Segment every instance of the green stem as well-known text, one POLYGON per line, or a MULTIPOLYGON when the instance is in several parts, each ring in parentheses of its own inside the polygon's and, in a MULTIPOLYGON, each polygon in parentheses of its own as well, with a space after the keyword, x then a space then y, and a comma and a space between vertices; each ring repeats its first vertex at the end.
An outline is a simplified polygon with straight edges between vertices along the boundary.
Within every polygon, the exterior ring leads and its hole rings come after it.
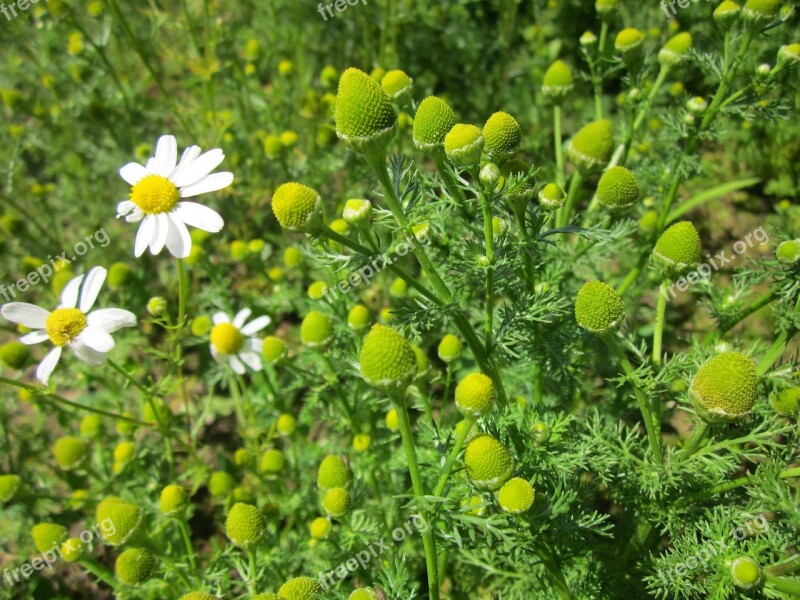
POLYGON ((709 426, 708 421, 702 420, 696 425, 691 437, 684 446, 681 452, 676 459, 679 462, 686 460, 692 456, 695 453, 708 432, 709 426))
POLYGON ((187 522, 186 521, 185 515, 181 515, 176 520, 179 529, 182 537, 189 560, 192 571, 196 576, 198 573, 198 569, 195 552, 191 541, 191 537, 187 522))
POLYGON ((470 417, 464 417, 465 425, 462 426, 451 451, 446 460, 436 487, 432 495, 439 497, 443 493, 452 470, 457 458, 461 451, 467 438, 475 423, 474 419, 470 417))
POLYGON ((563 187, 565 181, 563 153, 562 126, 562 109, 560 104, 555 104, 553 110, 554 132, 554 138, 556 165, 556 180, 559 185, 563 187))
POLYGON ((253 548, 248 551, 249 564, 248 573, 248 590, 251 595, 255 595, 257 590, 257 564, 256 560, 257 556, 256 554, 257 550, 253 548))
POLYGON ((557 227, 564 227, 569 224, 578 193, 583 180, 583 176, 580 170, 578 169, 573 172, 566 201, 564 205, 560 210, 558 214, 557 223, 557 227))
POLYGON ((99 580, 105 583, 110 587, 118 594, 120 593, 120 585, 112 573, 106 568, 96 564, 86 558, 82 558, 79 562, 80 565, 99 580))
POLYGON ((133 377, 130 373, 114 361, 108 358, 107 362, 113 369, 119 373, 129 382, 135 387, 139 390, 146 395, 150 395, 150 391, 133 377))
POLYGON ((754 301, 737 314, 735 318, 729 322, 720 325, 719 329, 706 335, 702 343, 705 344, 721 337, 736 326, 739 323, 762 308, 770 304, 777 297, 775 291, 770 291, 754 301))
POLYGON ((601 25, 601 28, 598 45, 598 59, 597 66, 598 68, 593 77, 595 115, 595 120, 603 119, 602 95, 603 71, 602 66, 608 32, 608 22, 604 19, 601 25))
POLYGON ((494 236, 492 222, 491 192, 488 193, 482 189, 480 196, 481 205, 483 214, 485 251, 488 264, 486 268, 485 285, 485 310, 484 343, 487 354, 491 353, 493 341, 494 288, 494 236))
MULTIPOLYGON (((683 506, 700 502, 710 499, 717 495, 745 486, 753 482, 754 476, 745 476, 718 484, 707 490, 680 499, 675 506, 683 506)), ((777 477, 785 479, 800 477, 800 467, 782 470, 777 477)))
POLYGON ((434 533, 435 524, 430 519, 423 505, 425 494, 421 474, 417 460, 409 418, 403 396, 399 394, 392 398, 398 414, 402 440, 407 460, 415 497, 417 502, 417 508, 428 525, 427 529, 422 535, 427 570, 429 594, 430 600, 439 600, 438 580, 438 565, 434 533))
POLYGON ((655 328, 653 338, 652 361, 654 365, 658 366, 661 362, 663 332, 667 300, 667 293, 669 281, 665 280, 659 287, 658 292, 658 296, 655 319, 655 328))
POLYGON ((773 588, 778 591, 800 597, 800 580, 796 579, 788 579, 769 575, 765 575, 764 579, 766 586, 773 588))
POLYGON ((465 217, 469 219, 472 217, 468 207, 466 195, 461 187, 460 188, 447 167, 443 153, 434 151, 431 155, 437 168, 437 171, 442 179, 449 194, 456 199, 465 217))

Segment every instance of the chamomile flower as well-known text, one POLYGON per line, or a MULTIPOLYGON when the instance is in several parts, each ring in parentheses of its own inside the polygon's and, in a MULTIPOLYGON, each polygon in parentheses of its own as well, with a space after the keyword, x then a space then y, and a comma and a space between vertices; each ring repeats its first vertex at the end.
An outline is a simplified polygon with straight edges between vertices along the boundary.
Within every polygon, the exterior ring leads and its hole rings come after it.
POLYGON ((115 308, 100 309, 90 312, 107 275, 106 268, 95 267, 86 275, 75 277, 68 282, 61 293, 59 306, 52 312, 32 304, 17 302, 8 303, 1 308, 0 314, 10 321, 34 330, 20 339, 22 343, 30 345, 50 340, 55 346, 38 366, 36 376, 42 384, 47 385, 50 376, 58 362, 65 346, 69 347, 80 360, 92 366, 98 366, 106 362, 109 353, 116 344, 110 334, 124 327, 136 326, 136 316, 127 310, 115 308))
POLYGON ((148 160, 145 166, 132 162, 122 167, 119 172, 121 177, 132 186, 129 199, 119 203, 117 207, 117 218, 124 217, 130 223, 142 222, 135 238, 134 255, 139 258, 149 246, 152 255, 159 254, 165 246, 175 258, 185 258, 189 256, 192 244, 187 225, 214 233, 220 231, 224 223, 220 215, 212 209, 197 203, 182 200, 229 187, 233 180, 233 174, 229 172, 211 173, 225 159, 222 150, 214 149, 201 154, 201 148, 195 145, 185 149, 178 163, 177 158, 177 144, 174 136, 164 135, 159 138, 154 156, 148 160))
POLYGON ((210 337, 210 346, 212 355, 219 364, 227 364, 238 374, 245 374, 245 365, 256 372, 262 369, 261 354, 263 341, 252 336, 269 325, 271 321, 269 316, 261 316, 247 323, 251 313, 251 309, 241 309, 232 320, 224 312, 219 312, 213 315, 214 326, 211 330, 210 337))

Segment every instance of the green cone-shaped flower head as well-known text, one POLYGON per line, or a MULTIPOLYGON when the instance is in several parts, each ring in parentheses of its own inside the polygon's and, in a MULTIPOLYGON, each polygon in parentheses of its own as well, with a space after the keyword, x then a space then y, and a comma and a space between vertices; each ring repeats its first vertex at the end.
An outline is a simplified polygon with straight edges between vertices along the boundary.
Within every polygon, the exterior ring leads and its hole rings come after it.
POLYGON ((68 539, 69 535, 68 530, 63 526, 53 523, 39 523, 33 526, 31 530, 31 536, 38 551, 42 553, 52 550, 68 539))
POLYGON ((323 590, 321 585, 315 580, 308 577, 301 576, 289 580, 282 585, 278 592, 278 597, 284 600, 315 600, 323 590))
POLYGON ((482 373, 477 372, 469 374, 462 379, 457 386, 455 392, 455 402, 458 409, 462 415, 477 418, 489 412, 494 404, 496 396, 496 393, 491 379, 482 373))
POLYGON ((351 498, 349 492, 344 487, 335 487, 328 490, 324 495, 322 501, 322 505, 327 514, 333 517, 340 517, 346 514, 350 507, 351 498))
POLYGON ((695 375, 690 386, 690 393, 700 414, 709 420, 718 420, 727 421, 739 419, 749 413, 753 406, 757 396, 758 375, 752 360, 740 352, 725 352, 710 359, 702 365, 695 375))
POLYGON ((725 0, 716 7, 713 13, 713 17, 718 26, 724 31, 728 31, 739 16, 741 9, 739 5, 731 0, 725 0))
POLYGON ((585 170, 593 170, 606 164, 610 159, 613 149, 614 142, 613 127, 610 121, 606 119, 601 119, 588 124, 578 131, 568 144, 568 154, 572 162, 579 168, 585 170))
POLYGON ((372 214, 372 203, 364 199, 348 199, 343 209, 342 216, 345 222, 351 225, 360 225, 369 222, 372 214))
POLYGON ((467 475, 474 485, 479 488, 493 491, 498 489, 509 479, 514 467, 513 459, 508 451, 500 442, 488 435, 480 435, 472 440, 468 445, 465 451, 464 459, 467 475))
POLYGON ((72 537, 64 541, 60 547, 61 556, 68 562, 77 562, 84 554, 85 545, 79 537, 72 537))
POLYGON ((556 60, 550 65, 545 74, 541 91, 547 98, 554 102, 560 103, 571 91, 574 87, 574 79, 571 71, 568 65, 562 60, 556 60))
POLYGON ((659 52, 658 59, 661 65, 670 67, 678 64, 684 59, 687 52, 692 46, 692 38, 690 33, 686 32, 681 32, 672 37, 662 48, 659 52))
POLYGON ((468 124, 458 123, 448 132, 444 139, 444 146, 445 152, 448 158, 454 165, 465 168, 475 167, 479 164, 483 150, 485 142, 483 135, 480 129, 473 125, 468 124))
POLYGON ((591 333, 602 334, 618 329, 625 316, 624 305, 620 297, 612 287, 600 281, 592 281, 583 285, 577 295, 574 308, 576 320, 580 326, 591 333))
POLYGON ((780 5, 780 0, 748 0, 745 4, 742 10, 742 16, 747 24, 756 27, 764 26, 775 20, 778 16, 780 5))
POLYGON ((772 394, 770 398, 770 403, 773 409, 781 416, 792 417, 796 418, 798 415, 798 408, 800 400, 800 388, 795 387, 781 390, 772 394))
POLYGON ((286 462, 285 457, 282 451, 274 448, 265 451, 261 456, 259 463, 259 470, 262 474, 275 475, 279 474, 284 470, 286 462))
POLYGON ((778 65, 782 67, 789 66, 795 66, 800 64, 800 42, 787 45, 780 46, 777 56, 778 65))
POLYGON ((488 153, 494 157, 503 157, 512 154, 518 150, 522 138, 520 125, 514 117, 505 112, 499 111, 490 116, 486 122, 482 132, 485 142, 485 147, 488 153))
POLYGON ((688 221, 682 221, 674 224, 664 231, 657 242, 653 252, 653 259, 664 271, 665 275, 671 278, 676 278, 697 267, 702 259, 702 251, 699 234, 693 224, 688 221))
POLYGON ((300 231, 312 231, 319 223, 321 212, 321 198, 315 190, 296 182, 290 182, 282 185, 274 192, 272 200, 272 209, 275 216, 281 226, 286 229, 300 231))
POLYGON ((71 470, 76 468, 88 457, 89 448, 86 442, 74 436, 65 436, 58 439, 53 446, 53 453, 60 468, 64 470, 71 470))
POLYGON ((303 344, 310 347, 323 347, 329 343, 333 336, 333 326, 330 318, 326 315, 316 310, 312 310, 305 317, 301 325, 300 337, 303 344))
POLYGON ((7 502, 11 500, 17 492, 21 484, 21 478, 15 474, 5 474, 0 476, 0 502, 7 502))
POLYGON ((152 575, 156 567, 156 560, 152 553, 145 549, 141 548, 129 548, 122 552, 117 558, 115 565, 115 573, 118 579, 124 584, 133 586, 138 585, 148 580, 152 575))
POLYGON ((623 54, 629 53, 637 49, 642 45, 644 38, 644 34, 638 29, 630 27, 622 30, 618 33, 615 39, 615 47, 617 51, 623 54))
POLYGON ((518 477, 507 480, 497 493, 497 500, 503 510, 510 513, 515 514, 523 513, 530 509, 534 501, 535 495, 534 489, 528 481, 518 477))
POLYGON ((461 340, 456 336, 452 334, 446 334, 439 343, 437 350, 438 356, 443 362, 448 363, 458 359, 462 355, 463 346, 461 340))
POLYGON ((615 166, 603 173, 599 181, 597 191, 597 196, 600 203, 610 209, 620 209, 630 207, 639 199, 640 193, 639 185, 635 177, 631 171, 621 166, 615 166))
POLYGON ((405 388, 413 378, 416 372, 416 357, 408 341, 397 331, 385 325, 375 324, 365 337, 359 354, 360 370, 364 379, 374 387, 390 392, 405 388))
POLYGON ((327 538, 331 531, 332 527, 331 521, 327 518, 323 517, 317 517, 310 523, 309 528, 310 535, 317 540, 322 540, 327 538))
POLYGON ((162 513, 168 516, 176 516, 182 514, 185 510, 189 503, 189 495, 184 487, 173 484, 163 488, 160 497, 160 509, 162 513))
POLYGON ((429 153, 443 153, 444 141, 445 137, 456 123, 456 115, 450 106, 443 100, 434 96, 430 96, 424 99, 418 107, 414 118, 412 135, 415 144, 419 149, 429 153))
POLYGON ((364 329, 369 323, 370 317, 369 310, 362 304, 356 304, 348 313, 347 322, 349 327, 355 330, 360 331, 364 329))
POLYGON ((208 486, 209 492, 212 497, 221 497, 226 496, 231 492, 235 485, 234 478, 228 473, 224 471, 215 471, 209 476, 208 486))
POLYGON ((619 0, 596 0, 595 4, 595 8, 598 14, 602 16, 606 16, 611 14, 616 10, 619 0))
POLYGON ((387 72, 383 77, 381 81, 381 86, 384 92, 388 95, 391 100, 398 102, 410 98, 413 88, 413 81, 403 70, 395 69, 387 72))
POLYGON ((238 502, 229 510, 226 522, 226 532, 227 536, 232 543, 240 548, 247 549, 253 548, 259 544, 265 535, 266 527, 266 521, 262 512, 255 505, 238 502))
POLYGON ((96 522, 102 526, 100 530, 105 540, 110 544, 116 546, 125 544, 138 530, 142 522, 143 512, 138 506, 116 497, 109 497, 100 502, 96 509, 96 522))
POLYGON ((335 112, 336 130, 337 136, 355 150, 362 153, 371 154, 384 151, 397 130, 397 118, 389 97, 381 86, 367 74, 357 68, 348 68, 342 75, 339 81, 335 112))
POLYGON ((30 357, 30 351, 27 345, 17 341, 12 341, 0 346, 0 362, 12 369, 18 370, 25 367, 30 357))
POLYGON ((262 355, 267 362, 274 365, 286 356, 287 350, 285 342, 281 339, 275 336, 266 336, 262 342, 262 355))
POLYGON ((342 457, 334 455, 327 455, 319 465, 317 477, 317 485, 322 490, 328 490, 337 487, 348 488, 352 479, 352 475, 346 462, 342 457))
POLYGON ((551 182, 542 187, 538 194, 538 200, 543 209, 550 211, 558 210, 564 203, 567 197, 565 190, 557 183, 551 182))

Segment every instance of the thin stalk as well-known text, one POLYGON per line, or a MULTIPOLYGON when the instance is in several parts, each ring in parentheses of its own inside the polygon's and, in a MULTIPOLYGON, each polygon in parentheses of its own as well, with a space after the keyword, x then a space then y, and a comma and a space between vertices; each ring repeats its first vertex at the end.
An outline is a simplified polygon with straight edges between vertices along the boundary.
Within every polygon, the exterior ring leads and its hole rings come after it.
POLYGON ((557 219, 557 227, 565 227, 569 223, 579 190, 583 180, 583 176, 580 170, 575 170, 572 175, 568 193, 564 206, 559 211, 557 219))
POLYGON ((603 73, 602 64, 608 32, 608 22, 604 19, 601 25, 601 28, 598 45, 598 60, 597 64, 598 68, 593 77, 594 98, 595 112, 595 120, 603 119, 602 95, 603 73))
MULTIPOLYGON (((774 363, 784 352, 789 342, 798 331, 791 327, 790 329, 781 333, 761 360, 756 369, 758 376, 764 376, 774 363)), ((795 303, 794 313, 800 313, 800 295, 795 303)))
POLYGON ((658 366, 661 362, 663 332, 667 300, 667 293, 669 281, 665 280, 659 287, 658 292, 658 298, 656 310, 653 340, 652 357, 652 361, 654 365, 658 366))
POLYGON ((437 168, 437 171, 441 177, 449 194, 457 199, 459 205, 466 219, 472 217, 468 208, 466 196, 462 188, 460 188, 447 167, 444 156, 442 152, 432 152, 431 155, 437 168))
POLYGON ((442 469, 437 485, 432 496, 439 496, 443 493, 450 475, 457 459, 466 440, 475 423, 474 419, 470 417, 465 417, 466 424, 462 426, 460 431, 442 469))
POLYGON ((764 579, 766 586, 773 588, 778 591, 790 594, 796 596, 800 596, 800 580, 796 579, 788 579, 769 575, 765 575, 764 579))
POLYGON ((485 348, 487 353, 491 353, 493 341, 494 288, 494 236, 492 222, 491 191, 487 194, 485 190, 481 190, 480 199, 483 216, 485 250, 488 263, 486 268, 485 285, 485 306, 484 339, 485 348))
POLYGON ((554 132, 554 138, 556 165, 556 181, 562 188, 565 182, 563 152, 562 127, 562 109, 560 104, 555 104, 553 110, 554 132))
POLYGON ((187 522, 186 521, 185 515, 182 515, 176 519, 177 524, 181 534, 189 560, 191 568, 194 574, 197 575, 198 570, 195 552, 191 541, 191 537, 187 522))
POLYGON ((139 390, 146 395, 150 394, 150 391, 133 377, 130 373, 114 361, 108 358, 107 362, 113 369, 119 373, 129 382, 135 387, 139 390))
POLYGON ((703 344, 709 343, 714 339, 721 337, 736 326, 739 323, 751 315, 757 312, 762 308, 768 305, 777 298, 776 293, 771 290, 754 301, 737 314, 734 320, 723 325, 717 330, 706 335, 703 340, 703 344))
POLYGON ((257 576, 256 549, 252 547, 248 552, 249 565, 248 570, 248 590, 251 595, 255 595, 257 588, 257 576))
POLYGON ((234 406, 234 410, 236 414, 239 428, 243 438, 248 438, 248 426, 242 405, 240 392, 238 383, 234 376, 230 375, 228 379, 228 386, 234 406))
POLYGON ((99 580, 105 583, 110 587, 118 594, 121 592, 120 585, 118 581, 110 571, 104 567, 98 565, 86 558, 82 558, 79 562, 80 565, 99 580))
MULTIPOLYGON (((707 490, 680 499, 676 504, 678 506, 683 506, 710 499, 719 494, 727 492, 747 485, 753 482, 754 478, 751 474, 750 476, 745 476, 718 484, 707 490)), ((800 467, 782 470, 777 477, 785 479, 800 477, 800 467)))
POLYGON ((681 462, 688 459, 695 453, 708 432, 709 426, 708 421, 702 420, 696 425, 691 437, 682 450, 680 454, 676 457, 676 461, 681 462))

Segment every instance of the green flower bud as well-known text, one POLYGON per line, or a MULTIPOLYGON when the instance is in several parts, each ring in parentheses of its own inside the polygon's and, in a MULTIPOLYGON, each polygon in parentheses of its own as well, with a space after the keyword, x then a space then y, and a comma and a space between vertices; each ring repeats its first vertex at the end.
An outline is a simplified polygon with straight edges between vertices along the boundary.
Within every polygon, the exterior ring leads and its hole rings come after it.
POLYGON ((610 16, 617 8, 618 0, 596 0, 595 4, 595 8, 598 14, 604 17, 610 16))
POLYGON ((467 446, 464 456, 464 462, 468 477, 477 488, 493 491, 499 489, 510 477, 514 467, 513 459, 508 451, 500 442, 488 435, 480 435, 472 440, 467 446))
POLYGON ((618 166, 614 166, 603 173, 599 181, 597 191, 597 196, 600 203, 610 209, 623 209, 631 206, 639 199, 640 193, 639 185, 633 173, 624 167, 618 166))
POLYGON ((780 46, 777 56, 777 61, 779 68, 791 67, 800 64, 800 43, 793 44, 780 46))
POLYGON ((128 463, 134 458, 136 448, 134 443, 127 441, 122 441, 115 446, 113 453, 114 460, 119 463, 128 463))
POLYGON ((114 546, 124 545, 139 528, 143 518, 143 512, 138 506, 116 497, 108 497, 99 503, 96 509, 96 522, 101 524, 105 521, 114 524, 110 532, 101 527, 101 532, 105 540, 110 544, 114 546))
POLYGON ((381 86, 384 92, 388 95, 390 99, 396 102, 401 102, 410 99, 413 88, 413 81, 403 70, 391 70, 386 73, 381 80, 381 86))
POLYGON ((322 281, 314 281, 309 287, 307 292, 310 299, 314 300, 318 300, 322 298, 325 294, 328 288, 326 283, 322 281))
POLYGON ((330 533, 332 526, 330 520, 324 517, 318 517, 313 520, 309 526, 310 535, 315 539, 320 540, 326 539, 330 533))
POLYGON ((483 128, 482 134, 485 141, 485 147, 487 151, 491 156, 502 157, 512 154, 519 148, 521 141, 521 129, 519 124, 515 118, 507 113, 500 111, 490 116, 483 128))
POLYGON ((111 265, 108 270, 107 282, 110 288, 115 289, 121 288, 128 284, 132 279, 132 272, 128 264, 121 262, 116 262, 111 265))
POLYGON ((690 387, 690 394, 700 414, 708 420, 719 420, 726 421, 737 420, 750 412, 757 396, 758 376, 753 362, 745 355, 738 352, 726 352, 710 359, 702 365, 693 378, 690 387))
POLYGON ((298 140, 298 136, 296 132, 289 130, 283 131, 280 135, 280 140, 283 146, 287 148, 291 148, 296 145, 298 140))
POLYGON ((496 164, 490 162, 485 164, 481 169, 479 176, 479 180, 484 187, 490 190, 494 189, 497 185, 501 178, 501 172, 499 168, 496 164))
POLYGON ((40 553, 51 551, 68 539, 69 535, 68 530, 61 525, 53 523, 38 523, 31 528, 31 536, 35 546, 40 553))
POLYGON ((158 317, 163 316, 166 312, 168 306, 167 302, 165 298, 158 296, 150 298, 146 306, 147 311, 150 316, 154 317, 158 317))
POLYGON ((798 415, 798 404, 800 401, 800 388, 788 388, 772 394, 770 398, 770 403, 773 409, 781 416, 792 417, 796 418, 798 415))
POLYGON ((315 580, 308 577, 296 577, 285 582, 278 591, 278 597, 284 600, 315 600, 323 590, 319 583, 315 580))
POLYGON ((179 598, 179 600, 218 600, 216 596, 205 592, 197 591, 186 594, 179 598))
POLYGON ((610 121, 605 118, 588 124, 578 131, 568 144, 567 153, 573 163, 579 168, 588 171, 602 166, 608 163, 612 153, 614 144, 613 127, 610 121))
POLYGON ((235 482, 232 476, 228 473, 224 471, 215 471, 210 476, 208 484, 209 493, 216 498, 226 496, 231 492, 235 485, 235 482))
POLYGON ((378 594, 372 588, 367 587, 355 589, 349 596, 347 600, 379 600, 378 594))
POLYGON ((558 210, 564 203, 566 201, 567 195, 561 186, 556 183, 548 183, 538 193, 538 200, 543 209, 550 211, 558 210))
POLYGON ((280 434, 286 436, 291 436, 294 432, 297 425, 297 421, 295 417, 288 413, 282 413, 277 420, 276 427, 280 434))
POLYGON ((160 511, 167 516, 176 516, 182 514, 189 504, 189 494, 182 486, 171 484, 163 488, 160 497, 160 511))
POLYGON ((293 269, 299 267, 303 262, 303 257, 302 252, 295 247, 292 246, 285 248, 282 258, 284 266, 288 268, 293 269))
POLYGON ((503 510, 513 514, 519 514, 528 511, 531 507, 534 501, 535 495, 534 489, 529 482, 519 477, 515 477, 507 481, 500 489, 497 493, 497 500, 503 510))
POLYGON ((679 64, 685 57, 685 55, 692 46, 692 39, 690 33, 686 32, 682 32, 677 34, 666 43, 659 52, 658 57, 659 62, 662 66, 669 67, 679 64))
POLYGON ((536 445, 541 445, 548 441, 550 436, 551 432, 550 428, 547 423, 541 421, 537 421, 532 427, 532 432, 536 445))
POLYGON ((477 418, 487 413, 492 409, 496 397, 496 393, 491 379, 482 373, 476 372, 468 375, 459 382, 455 390, 455 400, 456 406, 460 413, 466 417, 470 417, 477 418))
POLYGON ((743 556, 727 562, 729 567, 731 579, 736 587, 749 590, 757 586, 760 582, 762 578, 762 573, 760 565, 753 559, 747 556, 743 556))
POLYGON ((271 364, 275 364, 285 357, 287 353, 286 345, 283 340, 275 336, 266 336, 262 342, 262 355, 267 362, 271 364))
POLYGON ((274 193, 272 200, 272 209, 275 216, 281 226, 286 229, 296 231, 312 231, 318 226, 321 215, 321 198, 315 190, 295 182, 282 184, 274 193))
POLYGON ((259 464, 259 469, 260 473, 274 476, 280 473, 284 470, 286 463, 284 453, 277 449, 268 449, 262 455, 259 464))
POLYGON ((598 40, 597 36, 591 31, 587 30, 580 36, 579 41, 580 45, 586 48, 590 48, 597 44, 598 40))
POLYGON ((73 436, 65 436, 57 439, 53 447, 53 453, 60 468, 64 470, 72 470, 78 467, 86 458, 89 452, 89 446, 82 440, 73 436))
POLYGON ((780 5, 780 0, 748 0, 742 10, 742 16, 746 24, 754 28, 758 28, 768 24, 775 20, 778 16, 780 5))
POLYGON ((624 305, 620 297, 613 288, 600 281, 592 281, 583 285, 577 295, 574 308, 577 322, 583 329, 596 334, 603 334, 618 329, 625 316, 624 305))
POLYGON ((407 282, 403 279, 398 277, 393 280, 390 286, 389 291, 390 296, 394 298, 404 298, 407 294, 408 290, 408 286, 407 282))
POLYGON ((319 465, 317 477, 317 485, 322 490, 327 490, 338 487, 347 488, 350 484, 352 479, 352 475, 348 466, 344 459, 335 455, 327 455, 319 465))
POLYGON ((311 310, 302 321, 300 335, 302 343, 307 346, 314 348, 323 347, 329 343, 333 336, 333 326, 330 319, 327 315, 315 310, 311 310))
POLYGON ((18 341, 12 341, 0 346, 0 361, 11 369, 20 370, 26 366, 30 358, 30 351, 28 346, 18 341))
POLYGON ((233 505, 228 514, 226 522, 226 534, 230 541, 236 546, 247 550, 255 547, 260 543, 264 536, 266 531, 266 521, 261 511, 256 507, 252 505, 239 502, 233 505))
POLYGON ((439 343, 437 350, 438 356, 443 362, 448 363, 455 361, 462 355, 462 343, 459 338, 452 334, 446 334, 439 343))
POLYGON ((397 119, 389 97, 377 82, 365 73, 355 68, 348 68, 342 75, 339 82, 335 114, 337 136, 355 150, 367 154, 384 151, 397 130, 397 119))
POLYGON ((333 517, 340 517, 346 514, 349 510, 351 501, 349 492, 344 488, 340 487, 336 487, 328 490, 325 494, 322 501, 322 505, 327 514, 333 517))
POLYGON ((559 104, 571 91, 574 87, 574 79, 570 69, 564 61, 556 60, 550 66, 545 73, 541 90, 544 95, 552 101, 559 104))
POLYGON ((199 337, 203 337, 209 334, 213 324, 212 320, 207 315, 201 315, 192 320, 191 327, 192 334, 199 337))
POLYGON ((358 331, 362 330, 369 324, 370 316, 369 311, 363 304, 357 304, 348 312, 347 322, 349 327, 358 331))
POLYGON ((534 192, 534 184, 532 180, 523 178, 528 175, 530 168, 528 164, 519 159, 511 159, 504 162, 500 170, 501 174, 500 184, 502 188, 502 197, 511 209, 517 212, 523 211, 527 203, 533 198, 534 192), (519 181, 510 181, 515 179, 519 181))
POLYGON ((738 19, 740 12, 740 6, 731 0, 725 0, 719 4, 713 13, 713 18, 722 31, 728 31, 736 20, 738 19))
POLYGON ((485 143, 481 130, 473 125, 458 123, 448 132, 444 139, 444 146, 445 152, 448 158, 454 165, 465 168, 475 167, 479 164, 485 143))
POLYGON ((640 30, 630 27, 622 30, 618 33, 615 39, 615 46, 616 50, 623 54, 627 54, 637 49, 642 45, 644 39, 644 35, 640 30))
POLYGON ((17 492, 21 484, 21 478, 15 474, 5 474, 0 476, 0 502, 7 502, 11 500, 17 492))
POLYGON ((391 408, 387 413, 385 419, 385 423, 387 427, 390 431, 395 432, 399 431, 400 427, 399 420, 399 416, 396 408, 391 408))
POLYGON ((424 99, 418 107, 414 119, 412 136, 416 147, 428 153, 443 152, 444 138, 456 123, 455 113, 445 101, 433 96, 424 99))
POLYGON ((708 106, 707 102, 704 98, 700 97, 694 97, 687 101, 687 110, 694 115, 698 116, 703 114, 706 110, 708 106))
POLYGON ((129 548, 122 552, 118 557, 115 564, 115 573, 117 577, 122 583, 133 586, 138 585, 148 580, 152 575, 156 567, 156 559, 148 550, 140 548, 129 548))
POLYGON ((667 277, 675 278, 685 274, 698 266, 702 259, 702 252, 699 234, 693 224, 688 221, 682 221, 674 224, 664 231, 657 242, 653 252, 653 259, 662 269, 667 277))
POLYGON ((82 540, 78 537, 73 537, 67 539, 60 547, 60 552, 65 561, 72 563, 73 562, 77 562, 84 555, 84 546, 82 540))
POLYGON ((776 257, 779 262, 790 265, 797 263, 800 259, 800 239, 783 241, 776 249, 776 257))
POLYGON ((415 355, 417 365, 415 379, 418 380, 422 379, 430 372, 430 364, 426 353, 416 344, 412 343, 411 347, 415 355))
POLYGON ((359 355, 360 368, 362 376, 370 385, 387 392, 405 389, 416 373, 416 358, 410 344, 403 336, 393 329, 384 325, 376 324, 365 337, 359 355))
POLYGON ((330 65, 326 65, 320 73, 320 81, 323 87, 330 88, 334 86, 337 82, 339 78, 339 72, 334 66, 330 65))
POLYGON ((349 224, 354 226, 369 222, 372 215, 372 202, 362 199, 350 199, 346 201, 342 214, 343 219, 349 224))

